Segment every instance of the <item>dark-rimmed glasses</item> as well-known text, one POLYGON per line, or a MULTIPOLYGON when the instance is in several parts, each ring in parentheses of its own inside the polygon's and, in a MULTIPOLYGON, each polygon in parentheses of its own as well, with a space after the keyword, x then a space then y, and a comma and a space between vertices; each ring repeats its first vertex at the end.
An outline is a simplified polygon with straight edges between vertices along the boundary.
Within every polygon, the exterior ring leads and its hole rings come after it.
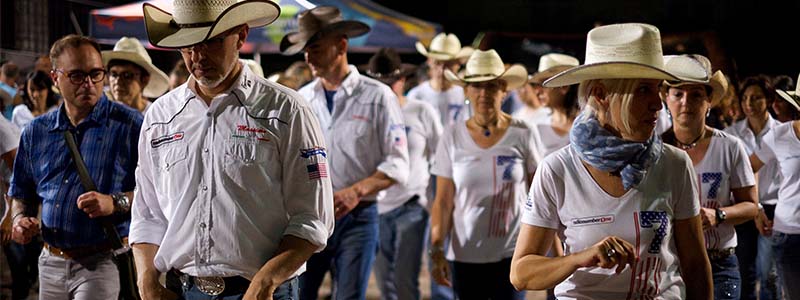
POLYGON ((66 75, 70 82, 75 85, 82 85, 87 81, 87 77, 93 83, 99 83, 103 81, 106 74, 106 70, 102 69, 93 69, 88 72, 86 72, 79 70, 71 71, 67 72, 62 69, 55 69, 55 72, 60 73, 66 75))

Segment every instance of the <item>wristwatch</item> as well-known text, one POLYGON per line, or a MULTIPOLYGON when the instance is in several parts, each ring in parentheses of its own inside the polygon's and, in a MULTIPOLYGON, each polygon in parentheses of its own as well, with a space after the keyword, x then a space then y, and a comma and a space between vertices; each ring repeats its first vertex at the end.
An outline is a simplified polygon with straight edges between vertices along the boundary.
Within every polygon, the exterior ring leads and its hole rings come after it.
POLYGON ((443 247, 439 246, 430 246, 428 250, 429 257, 433 257, 436 254, 440 254, 444 255, 444 251, 443 247))
POLYGON ((723 210, 719 208, 716 208, 716 217, 717 225, 721 224, 722 223, 726 220, 727 216, 726 212, 723 210))
POLYGON ((128 196, 124 193, 116 193, 111 195, 112 198, 114 202, 114 212, 119 213, 125 213, 129 211, 131 206, 130 200, 129 200, 128 196))

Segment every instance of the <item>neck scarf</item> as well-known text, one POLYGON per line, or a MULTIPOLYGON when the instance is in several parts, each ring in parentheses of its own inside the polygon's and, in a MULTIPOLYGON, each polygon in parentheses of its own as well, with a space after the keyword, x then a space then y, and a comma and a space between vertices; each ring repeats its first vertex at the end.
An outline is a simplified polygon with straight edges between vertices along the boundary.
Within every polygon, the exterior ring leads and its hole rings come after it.
POLYGON ((581 159, 593 167, 606 172, 620 172, 625 190, 627 190, 639 184, 646 174, 649 167, 661 157, 663 147, 663 143, 657 134, 653 134, 647 142, 631 142, 616 136, 601 126, 599 121, 594 117, 582 112, 575 120, 570 135, 570 144, 581 159))

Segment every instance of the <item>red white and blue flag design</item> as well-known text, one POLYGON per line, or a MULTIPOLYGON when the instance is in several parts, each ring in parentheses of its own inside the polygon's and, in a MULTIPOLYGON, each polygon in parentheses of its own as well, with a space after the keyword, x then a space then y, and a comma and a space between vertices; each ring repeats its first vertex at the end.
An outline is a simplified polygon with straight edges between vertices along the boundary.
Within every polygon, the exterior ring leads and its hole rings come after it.
POLYGON ((320 163, 316 163, 308 165, 307 166, 307 170, 309 178, 309 180, 314 180, 323 178, 327 178, 328 176, 326 164, 325 162, 318 162, 320 163))

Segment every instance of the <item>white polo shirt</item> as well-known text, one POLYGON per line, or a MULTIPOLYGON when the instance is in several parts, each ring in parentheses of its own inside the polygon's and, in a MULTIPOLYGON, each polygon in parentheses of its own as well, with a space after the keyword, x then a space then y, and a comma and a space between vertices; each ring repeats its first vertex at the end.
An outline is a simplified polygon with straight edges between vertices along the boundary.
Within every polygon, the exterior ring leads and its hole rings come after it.
MULTIPOLYGON (((159 98, 146 113, 139 141, 139 163, 136 172, 137 185, 133 202, 129 239, 131 243, 150 243, 160 246, 153 262, 159 271, 165 272, 173 268, 194 276, 242 276, 251 279, 267 260, 274 255, 283 236, 290 235, 305 239, 322 250, 333 230, 334 218, 330 177, 327 171, 326 144, 315 116, 307 103, 294 91, 256 76, 245 66, 232 88, 213 98, 210 107, 189 87, 196 84, 194 79, 159 98)), ((305 269, 303 265, 295 274, 300 275, 305 269)))
MULTIPOLYGON (((778 192, 782 176, 778 165, 777 160, 772 160, 764 165, 758 172, 757 181, 759 201, 763 204, 768 204, 775 205, 778 200, 778 192)), ((748 156, 759 150, 762 146, 763 137, 773 128, 782 123, 769 116, 768 117, 767 123, 760 133, 756 135, 750 129, 748 125, 747 119, 740 120, 727 128, 723 131, 740 139, 744 143, 748 156)))
POLYGON ((439 113, 443 128, 446 128, 458 122, 468 120, 472 115, 471 106, 465 103, 465 97, 464 90, 461 86, 453 85, 446 91, 437 91, 432 88, 429 81, 426 81, 409 90, 407 97, 421 100, 430 103, 439 113))
MULTIPOLYGON (((334 191, 338 191, 380 171, 401 184, 405 184, 409 175, 408 151, 403 116, 395 95, 388 86, 376 80, 359 74, 355 66, 350 65, 347 77, 342 81, 333 98, 333 108, 332 113, 328 111, 325 95, 321 80, 317 78, 299 90, 300 94, 309 101, 311 107, 316 114, 329 146, 328 159, 334 191)), ((376 201, 376 195, 362 197, 362 201, 376 201)))
POLYGON ((767 163, 774 160, 778 161, 780 170, 783 178, 781 184, 778 195, 778 201, 775 211, 774 224, 773 229, 780 232, 788 234, 800 234, 800 198, 800 155, 797 154, 797 149, 800 149, 800 141, 794 131, 793 126, 793 122, 787 122, 775 127, 764 136, 761 149, 755 152, 756 156, 763 162, 767 163))

